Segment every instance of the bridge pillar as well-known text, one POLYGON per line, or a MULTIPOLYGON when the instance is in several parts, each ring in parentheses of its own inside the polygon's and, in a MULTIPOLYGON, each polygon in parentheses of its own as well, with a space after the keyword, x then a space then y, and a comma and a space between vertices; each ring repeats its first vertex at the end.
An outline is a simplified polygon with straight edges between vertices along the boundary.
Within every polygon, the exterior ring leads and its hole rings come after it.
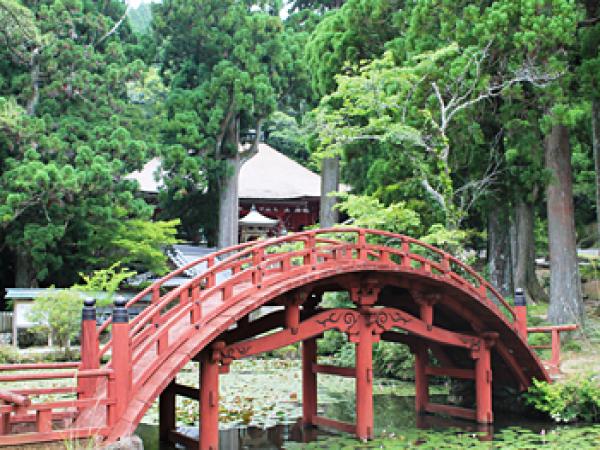
POLYGON ((373 392, 372 347, 373 339, 372 332, 368 323, 368 315, 363 312, 360 317, 359 324, 359 332, 356 344, 355 366, 356 368, 356 434, 359 439, 363 440, 372 439, 374 434, 373 425, 374 421, 373 406, 373 392))
POLYGON ((303 395, 302 399, 303 415, 303 425, 308 426, 313 425, 313 419, 317 413, 317 376, 313 367, 316 362, 317 346, 317 342, 316 337, 302 341, 302 385, 303 395))
POLYGON ((169 435, 171 431, 176 429, 176 397, 174 389, 175 382, 173 379, 169 384, 165 390, 160 394, 159 401, 159 437, 161 442, 170 442, 170 437, 169 435))
POLYGON ((219 450, 219 369, 218 358, 215 358, 214 352, 210 349, 201 353, 200 390, 200 401, 199 405, 200 411, 200 450, 219 450))
POLYGON ((492 396, 492 380, 491 357, 491 350, 498 336, 497 333, 490 332, 483 333, 480 348, 472 353, 475 359, 475 377, 476 399, 476 419, 478 423, 487 424, 493 423, 492 396))
POLYGON ((426 372, 426 368, 428 364, 428 354, 426 345, 423 343, 418 343, 413 347, 413 351, 415 360, 414 366, 415 376, 415 409, 417 414, 421 414, 425 413, 429 402, 429 380, 426 372))

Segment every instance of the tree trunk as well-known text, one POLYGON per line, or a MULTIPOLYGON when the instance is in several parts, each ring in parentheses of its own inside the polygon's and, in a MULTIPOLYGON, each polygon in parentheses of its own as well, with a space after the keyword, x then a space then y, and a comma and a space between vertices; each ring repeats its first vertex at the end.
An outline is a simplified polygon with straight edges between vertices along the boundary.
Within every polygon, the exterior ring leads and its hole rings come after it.
POLYGON ((29 252, 25 248, 18 246, 15 251, 15 287, 20 288, 33 288, 38 287, 38 284, 36 276, 36 272, 33 266, 32 258, 29 252))
POLYGON ((239 147, 239 128, 238 119, 231 120, 225 133, 223 146, 231 156, 225 158, 226 168, 225 174, 220 178, 219 195, 219 212, 218 245, 219 249, 238 244, 239 199, 238 195, 239 173, 241 165, 239 147))
POLYGON ((593 99, 592 102, 592 145, 595 164, 596 184, 596 213, 597 221, 596 234, 597 232, 596 241, 597 245, 600 249, 600 99, 593 99))
POLYGON ((509 210, 508 205, 496 205, 500 207, 492 207, 488 214, 488 266, 490 277, 490 282, 497 287, 503 296, 507 296, 512 295, 513 291, 510 243, 510 229, 509 210))
POLYGON ((585 317, 576 250, 576 242, 572 185, 571 153, 567 128, 561 125, 555 125, 544 141, 545 155, 545 165, 552 177, 547 187, 547 209, 551 275, 550 292, 550 304, 548 312, 548 319, 555 324, 574 322, 582 324, 585 317))
POLYGON ((219 194, 219 222, 218 245, 220 249, 234 245, 238 243, 238 207, 239 203, 238 196, 238 182, 240 166, 240 159, 238 154, 234 157, 226 160, 227 168, 227 174, 221 180, 221 184, 219 194))
POLYGON ((337 209, 334 208, 337 202, 337 198, 327 195, 330 193, 339 191, 339 171, 340 161, 338 157, 322 159, 321 182, 320 213, 320 226, 323 228, 327 228, 332 226, 338 222, 339 216, 337 209))
POLYGON ((516 205, 515 212, 516 240, 514 270, 514 284, 515 288, 523 288, 525 292, 527 300, 531 302, 548 302, 548 296, 542 287, 535 272, 535 255, 534 220, 534 205, 519 198, 516 205))

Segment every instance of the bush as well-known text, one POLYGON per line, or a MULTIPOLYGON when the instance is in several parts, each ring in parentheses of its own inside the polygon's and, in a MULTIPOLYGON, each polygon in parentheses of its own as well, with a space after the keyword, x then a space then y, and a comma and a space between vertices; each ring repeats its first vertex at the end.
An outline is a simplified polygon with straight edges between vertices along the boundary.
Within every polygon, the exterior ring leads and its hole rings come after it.
POLYGON ((0 345, 0 364, 8 364, 19 363, 20 361, 19 355, 17 351, 14 347, 6 345, 0 345))
POLYGON ((600 422, 600 384, 597 378, 588 376, 573 378, 564 382, 549 383, 535 380, 533 384, 524 395, 525 403, 546 414, 557 422, 573 422, 577 421, 594 422, 600 422))

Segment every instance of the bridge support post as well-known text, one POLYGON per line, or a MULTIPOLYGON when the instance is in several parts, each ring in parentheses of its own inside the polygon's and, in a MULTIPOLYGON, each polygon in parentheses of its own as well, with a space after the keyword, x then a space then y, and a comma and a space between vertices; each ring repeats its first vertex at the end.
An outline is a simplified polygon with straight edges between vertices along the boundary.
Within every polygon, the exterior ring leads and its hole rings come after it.
POLYGON ((363 312, 360 317, 359 324, 359 333, 356 345, 355 365, 356 369, 356 434, 359 439, 366 440, 373 438, 373 425, 374 421, 373 406, 373 391, 372 348, 373 338, 371 330, 367 322, 368 318, 367 314, 363 312))
POLYGON ((213 357, 213 351, 208 350, 201 353, 200 392, 200 446, 200 450, 219 450, 219 445, 219 369, 218 360, 213 357))
POLYGON ((129 335, 129 321, 128 312, 126 306, 126 300, 119 298, 114 301, 112 324, 112 361, 114 376, 109 382, 113 384, 112 389, 109 385, 109 391, 114 397, 115 403, 112 408, 109 408, 109 425, 114 425, 119 418, 123 415, 129 403, 132 384, 131 349, 129 335))
MULTIPOLYGON (((85 299, 82 311, 82 315, 81 336, 80 340, 81 344, 81 368, 84 370, 95 369, 99 369, 99 345, 98 334, 96 330, 96 316, 95 299, 85 299)), ((78 386, 78 398, 88 398, 92 397, 96 389, 97 381, 95 378, 78 378, 77 382, 78 386)))
POLYGON ((480 348, 473 355, 475 359, 475 377, 476 399, 476 419, 478 423, 487 424, 493 423, 492 396, 492 380, 491 357, 491 350, 499 334, 491 332, 483 334, 480 348))
POLYGON ((173 379, 169 384, 165 390, 160 394, 159 401, 159 437, 161 442, 169 442, 170 438, 169 434, 171 431, 176 429, 176 397, 174 389, 175 382, 173 379))
POLYGON ((316 364, 317 344, 316 337, 302 341, 302 383, 303 395, 302 399, 303 415, 303 426, 311 426, 314 424, 313 419, 317 413, 317 375, 314 370, 314 364, 316 364))
POLYGON ((429 380, 426 371, 428 359, 427 347, 422 343, 418 343, 413 347, 413 351, 415 360, 414 366, 415 376, 415 409, 417 414, 421 414, 425 413, 429 402, 429 380))

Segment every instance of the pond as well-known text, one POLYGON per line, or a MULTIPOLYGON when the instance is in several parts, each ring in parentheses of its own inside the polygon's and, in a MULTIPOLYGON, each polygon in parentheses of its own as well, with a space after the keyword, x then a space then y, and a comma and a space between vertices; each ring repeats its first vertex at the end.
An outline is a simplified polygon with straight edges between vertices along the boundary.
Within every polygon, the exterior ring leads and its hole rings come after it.
MULTIPOLYGON (((303 448, 323 449, 404 448, 435 449, 446 448, 507 448, 600 449, 600 426, 558 426, 550 422, 542 422, 508 414, 496 414, 495 427, 478 430, 474 423, 431 415, 417 416, 414 409, 413 384, 387 380, 378 380, 374 387, 375 441, 363 445, 347 435, 315 428, 304 429, 299 418, 301 414, 301 380, 299 363, 295 361, 273 360, 237 361, 230 374, 221 377, 222 409, 220 427, 220 446, 221 450, 303 448)), ((319 415, 353 423, 355 406, 352 379, 319 375, 319 415)), ((159 442, 156 409, 152 409, 136 432, 143 440, 145 450, 174 450, 176 446, 159 442)), ((197 403, 178 400, 179 430, 193 437, 198 436, 197 415, 197 403)), ((189 367, 178 377, 178 382, 197 385, 197 368, 189 367)), ((444 402, 446 397, 441 387, 433 387, 432 401, 444 402)))

